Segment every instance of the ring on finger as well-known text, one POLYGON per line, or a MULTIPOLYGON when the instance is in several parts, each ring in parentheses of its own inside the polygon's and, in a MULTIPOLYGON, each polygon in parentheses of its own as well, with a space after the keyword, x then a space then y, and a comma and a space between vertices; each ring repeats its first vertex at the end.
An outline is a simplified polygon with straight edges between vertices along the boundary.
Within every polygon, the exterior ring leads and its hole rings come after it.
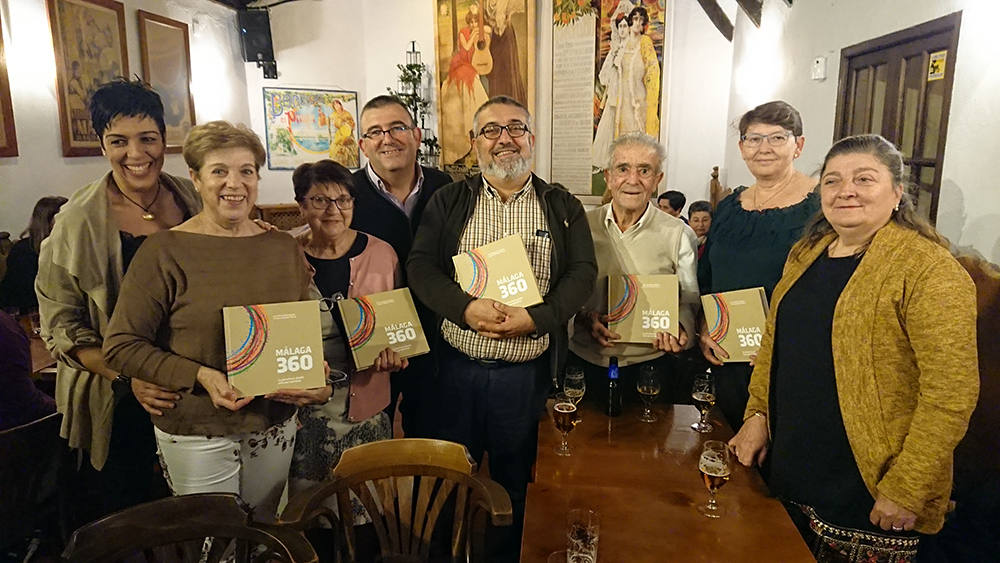
POLYGON ((903 531, 904 527, 903 526, 899 526, 893 525, 891 526, 893 531, 903 531))

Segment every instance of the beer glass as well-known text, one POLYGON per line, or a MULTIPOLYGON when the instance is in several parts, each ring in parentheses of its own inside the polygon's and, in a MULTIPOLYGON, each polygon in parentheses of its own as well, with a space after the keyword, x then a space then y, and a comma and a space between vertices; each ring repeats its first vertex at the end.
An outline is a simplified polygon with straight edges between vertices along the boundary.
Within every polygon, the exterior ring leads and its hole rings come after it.
POLYGON ((578 405, 585 393, 586 389, 586 384, 583 369, 577 366, 570 366, 566 368, 563 384, 563 393, 574 405, 578 405))
POLYGON ((705 443, 699 461, 699 470, 704 483, 710 494, 710 498, 706 504, 698 506, 698 511, 705 516, 711 518, 719 518, 724 512, 719 506, 716 499, 716 492, 730 479, 730 456, 726 442, 711 440, 705 443))
POLYGON ((569 510, 567 517, 567 544, 566 561, 576 563, 595 563, 597 559, 600 525, 599 515, 595 510, 578 508, 569 510))
POLYGON ((716 402, 714 381, 710 372, 696 376, 692 389, 692 398, 695 404, 700 409, 700 420, 691 425, 691 428, 700 433, 710 433, 715 428, 708 422, 707 417, 709 412, 716 402))
POLYGON ((561 434, 561 443, 554 448, 554 453, 561 456, 570 456, 570 451, 568 441, 568 435, 579 421, 579 417, 576 405, 571 400, 561 395, 555 399, 552 411, 553 420, 556 428, 561 434))
POLYGON ((654 422, 658 419, 652 412, 651 407, 652 403, 659 394, 661 389, 659 377, 655 367, 652 365, 645 365, 640 368, 639 375, 637 381, 637 389, 643 402, 643 411, 639 421, 650 423, 654 422))

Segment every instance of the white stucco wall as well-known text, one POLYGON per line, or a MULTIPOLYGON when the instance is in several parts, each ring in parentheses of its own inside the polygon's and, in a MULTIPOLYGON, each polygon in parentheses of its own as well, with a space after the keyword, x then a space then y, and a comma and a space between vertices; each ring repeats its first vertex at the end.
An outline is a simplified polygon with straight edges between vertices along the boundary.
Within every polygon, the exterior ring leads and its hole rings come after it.
MULTIPOLYGON (((840 49, 962 10, 958 55, 950 113, 937 224, 940 231, 959 246, 972 247, 996 264, 1000 260, 1000 201, 994 185, 992 164, 1000 153, 1000 95, 1000 66, 996 65, 995 24, 1000 18, 1000 2, 989 0, 838 0, 821 2, 796 2, 791 9, 784 2, 765 2, 762 28, 756 29, 742 13, 737 19, 728 121, 733 122, 746 110, 768 100, 783 99, 801 111, 807 141, 798 167, 806 173, 816 171, 833 140, 840 49), (809 78, 811 59, 820 56, 827 57, 827 80, 817 82, 809 78)), ((730 186, 752 182, 736 146, 737 134, 731 127, 727 138, 725 178, 730 186)))
MULTIPOLYGON (((45 0, 9 0, 0 2, 3 13, 3 34, 19 152, 19 157, 0 158, 0 230, 10 231, 15 237, 26 227, 35 202, 42 197, 50 195, 67 195, 109 170, 108 160, 101 156, 65 158, 62 153, 55 80, 55 60, 45 0)), ((247 121, 249 117, 239 43, 233 11, 214 3, 201 0, 124 0, 129 73, 142 75, 137 10, 142 9, 188 23, 192 54, 192 89, 197 122, 215 119, 247 121)), ((185 176, 187 171, 180 154, 167 155, 164 171, 185 176)))

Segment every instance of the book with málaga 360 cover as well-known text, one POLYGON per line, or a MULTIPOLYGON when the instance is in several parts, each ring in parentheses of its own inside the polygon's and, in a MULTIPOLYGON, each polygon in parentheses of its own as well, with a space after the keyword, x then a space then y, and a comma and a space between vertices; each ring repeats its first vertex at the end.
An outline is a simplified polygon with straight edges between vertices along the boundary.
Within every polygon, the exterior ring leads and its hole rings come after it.
POLYGON ((751 288, 701 296, 702 302, 710 337, 725 350, 729 358, 718 358, 724 362, 748 362, 757 354, 759 350, 768 312, 768 304, 764 287, 751 288))
POLYGON ((608 280, 608 329, 621 335, 619 342, 651 344, 658 332, 666 332, 675 336, 679 336, 678 323, 679 292, 678 277, 673 274, 655 274, 653 275, 609 275, 608 280))
POLYGON ((521 235, 515 234, 500 239, 472 250, 453 256, 458 282, 466 293, 476 298, 487 298, 515 307, 528 307, 543 302, 534 276, 521 235))
POLYGON ((256 305, 225 307, 223 313, 225 336, 227 371, 230 383, 237 389, 240 397, 261 395, 284 389, 305 389, 325 386, 319 304, 314 300, 256 305))
POLYGON ((401 288, 357 298, 344 299, 337 301, 347 333, 348 343, 357 369, 361 370, 372 366, 379 353, 387 347, 392 349, 405 359, 430 352, 409 288, 401 288))

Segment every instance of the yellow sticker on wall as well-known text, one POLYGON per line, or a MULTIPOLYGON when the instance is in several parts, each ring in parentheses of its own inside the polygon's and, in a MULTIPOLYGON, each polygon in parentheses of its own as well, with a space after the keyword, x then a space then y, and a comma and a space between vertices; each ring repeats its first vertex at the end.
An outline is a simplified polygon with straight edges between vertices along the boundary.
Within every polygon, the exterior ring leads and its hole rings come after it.
POLYGON ((947 50, 930 53, 929 61, 927 81, 939 80, 944 78, 946 64, 947 50))

